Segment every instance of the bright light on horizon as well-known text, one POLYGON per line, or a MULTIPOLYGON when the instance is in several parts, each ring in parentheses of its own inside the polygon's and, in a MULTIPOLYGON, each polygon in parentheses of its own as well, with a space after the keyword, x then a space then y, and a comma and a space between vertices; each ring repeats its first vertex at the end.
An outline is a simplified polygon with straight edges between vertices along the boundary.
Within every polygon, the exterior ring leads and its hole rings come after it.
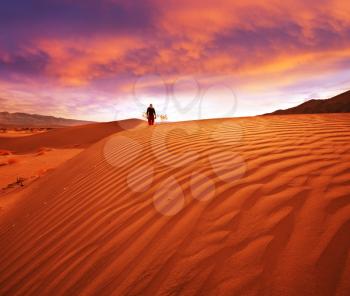
MULTIPOLYGON (((4 29, 0 39, 0 110, 38 114, 97 121, 108 121, 134 117, 141 118, 145 108, 152 102, 159 113, 166 114, 171 121, 224 117, 257 115, 294 106, 312 97, 326 98, 350 88, 350 22, 349 18, 350 8, 346 1, 323 1, 321 6, 316 2, 286 0, 273 5, 264 1, 219 1, 205 1, 205 8, 200 1, 188 0, 182 2, 174 1, 66 1, 36 0, 34 9, 29 9, 18 1, 3 1, 0 17, 4 29), (230 100, 231 90, 236 98, 230 100)), ((27 0, 28 7, 32 7, 32 0, 27 0)))
POLYGON ((10 112, 22 112, 35 114, 48 115, 65 118, 104 122, 135 118, 143 119, 142 115, 151 102, 154 106, 158 114, 167 115, 169 121, 182 121, 214 118, 254 116, 296 106, 310 99, 326 99, 350 89, 350 83, 346 80, 340 81, 340 77, 346 77, 350 75, 350 70, 332 73, 316 77, 311 77, 302 83, 282 84, 275 81, 268 83, 264 80, 249 81, 239 80, 235 81, 230 77, 204 78, 200 77, 196 79, 191 76, 186 76, 176 79, 164 79, 156 75, 147 75, 138 79, 125 90, 125 94, 120 94, 118 89, 97 90, 89 88, 72 88, 66 89, 58 88, 48 89, 38 88, 29 93, 20 87, 12 85, 7 89, 0 89, 0 98, 12 98, 8 100, 0 99, 0 106, 2 110, 10 112), (12 99, 20 96, 22 100, 12 99), (328 81, 338 81, 332 84, 328 81))

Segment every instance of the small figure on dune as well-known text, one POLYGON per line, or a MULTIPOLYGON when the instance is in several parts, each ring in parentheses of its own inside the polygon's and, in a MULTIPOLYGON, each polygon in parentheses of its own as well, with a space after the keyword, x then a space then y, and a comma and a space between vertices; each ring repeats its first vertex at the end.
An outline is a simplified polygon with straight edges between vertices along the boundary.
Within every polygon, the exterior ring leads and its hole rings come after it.
POLYGON ((156 113, 154 108, 152 104, 150 104, 150 105, 147 109, 146 115, 147 113, 148 124, 150 125, 154 125, 154 121, 156 118, 156 113))

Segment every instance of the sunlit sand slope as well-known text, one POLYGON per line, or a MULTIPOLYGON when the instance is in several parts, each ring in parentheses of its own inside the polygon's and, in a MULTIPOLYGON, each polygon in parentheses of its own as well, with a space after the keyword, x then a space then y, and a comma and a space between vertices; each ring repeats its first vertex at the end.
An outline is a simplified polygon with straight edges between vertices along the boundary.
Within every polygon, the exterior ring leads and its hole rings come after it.
POLYGON ((0 137, 0 149, 10 150, 16 153, 26 153, 35 151, 41 147, 60 148, 68 148, 77 147, 84 148, 112 134, 120 131, 137 127, 141 125, 145 125, 144 121, 136 119, 132 119, 128 120, 102 123, 96 123, 78 126, 58 128, 50 131, 29 136, 17 137, 0 137))
POLYGON ((264 295, 350 295, 350 114, 331 115, 302 115, 272 116, 223 120, 212 120, 167 124, 117 133, 95 144, 31 186, 15 207, 0 217, 0 295, 264 295))

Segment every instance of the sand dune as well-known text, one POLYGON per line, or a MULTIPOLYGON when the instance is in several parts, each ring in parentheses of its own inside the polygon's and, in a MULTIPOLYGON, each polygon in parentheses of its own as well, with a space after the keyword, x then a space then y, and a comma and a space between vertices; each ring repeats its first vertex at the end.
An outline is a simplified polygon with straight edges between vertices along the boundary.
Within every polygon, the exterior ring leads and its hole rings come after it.
POLYGON ((21 178, 23 182, 22 183, 26 186, 49 171, 56 168, 67 160, 75 156, 84 149, 58 149, 56 150, 43 148, 39 151, 34 153, 19 155, 8 155, 0 156, 0 172, 1 176, 0 183, 0 207, 1 205, 2 195, 21 187, 14 184, 17 178, 21 178))
POLYGON ((0 295, 290 295, 350 295, 350 289, 350 180, 350 114, 266 116, 250 118, 210 120, 167 124, 122 131, 99 141, 25 190, 15 207, 3 212, 0 218, 0 295))
POLYGON ((112 134, 126 129, 130 129, 138 126, 144 124, 144 121, 136 119, 132 119, 128 120, 125 120, 113 122, 88 124, 79 126, 59 128, 43 133, 32 135, 28 137, 15 137, 17 138, 0 137, 0 145, 1 149, 5 149, 13 151, 17 153, 25 153, 35 151, 41 147, 62 148, 69 148, 76 147, 83 148, 104 138, 112 134))

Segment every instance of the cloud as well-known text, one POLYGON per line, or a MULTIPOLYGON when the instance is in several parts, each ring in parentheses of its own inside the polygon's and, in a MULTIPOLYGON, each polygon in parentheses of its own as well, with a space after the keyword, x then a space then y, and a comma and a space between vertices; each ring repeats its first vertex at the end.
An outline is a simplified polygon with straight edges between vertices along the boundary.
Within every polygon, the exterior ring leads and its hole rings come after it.
MULTIPOLYGON (((207 85, 211 83, 228 82, 221 77, 235 77, 231 80, 240 82, 239 86, 243 89, 259 90, 299 84, 306 79, 311 84, 310 77, 327 76, 336 72, 341 73, 347 69, 350 56, 350 4, 344 0, 321 0, 315 3, 298 0, 277 1, 273 0, 267 1, 248 0, 243 2, 219 0, 204 0, 199 2, 194 0, 153 0, 137 1, 115 0, 30 0, 26 1, 14 0, 0 4, 0 80, 2 89, 9 91, 9 87, 21 89, 22 93, 37 94, 43 84, 54 93, 56 104, 69 104, 68 98, 59 95, 66 91, 74 92, 86 97, 93 93, 105 95, 102 105, 114 97, 124 97, 126 102, 136 80, 145 75, 161 75, 168 86, 179 77, 188 76, 195 77, 207 85)), ((77 100, 77 104, 94 106, 98 99, 77 100)), ((28 95, 26 100, 36 100, 28 95)), ((77 106, 77 113, 82 111, 77 106)))

